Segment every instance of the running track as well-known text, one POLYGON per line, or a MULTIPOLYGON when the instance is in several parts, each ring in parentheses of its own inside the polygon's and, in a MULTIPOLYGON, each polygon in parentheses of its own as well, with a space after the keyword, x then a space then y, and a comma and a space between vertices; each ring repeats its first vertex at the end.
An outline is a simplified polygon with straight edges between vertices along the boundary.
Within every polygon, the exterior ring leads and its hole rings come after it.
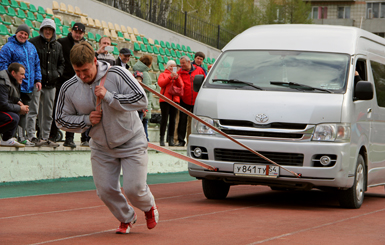
POLYGON ((368 245, 385 244, 385 193, 383 187, 371 188, 366 194, 364 205, 358 210, 341 209, 333 194, 315 190, 303 192, 291 192, 271 191, 268 187, 258 186, 235 186, 231 188, 228 198, 224 200, 207 200, 202 193, 200 180, 187 182, 149 185, 156 199, 160 214, 160 222, 154 230, 147 230, 142 212, 138 211, 138 221, 129 234, 119 235, 113 233, 119 224, 93 191, 87 191, 26 197, 0 199, 0 244, 115 244, 195 244, 323 244, 363 244, 368 245))

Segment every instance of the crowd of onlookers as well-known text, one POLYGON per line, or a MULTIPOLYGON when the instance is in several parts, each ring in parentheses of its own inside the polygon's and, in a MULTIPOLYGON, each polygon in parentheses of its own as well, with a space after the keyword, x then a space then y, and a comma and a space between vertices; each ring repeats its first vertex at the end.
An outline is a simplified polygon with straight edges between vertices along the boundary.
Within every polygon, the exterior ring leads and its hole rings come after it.
MULTIPOLYGON (((70 62, 70 51, 75 44, 85 41, 85 26, 80 23, 75 23, 67 37, 56 39, 56 25, 52 19, 44 19, 40 27, 39 36, 29 39, 30 33, 29 27, 23 24, 18 27, 15 35, 9 37, 7 42, 0 51, 0 122, 1 146, 12 146, 16 147, 41 146, 55 147, 59 146, 57 140, 59 132, 55 122, 55 110, 59 92, 65 82, 76 74, 70 62)), ((193 81, 196 74, 206 75, 207 71, 201 66, 205 56, 202 52, 197 52, 193 61, 187 56, 181 56, 179 68, 173 60, 168 61, 164 72, 160 74, 157 85, 162 89, 160 93, 189 111, 193 110, 197 94, 193 89, 193 81)), ((184 146, 186 137, 190 132, 191 119, 166 102, 160 98, 161 117, 160 130, 160 145, 165 147, 165 137, 166 127, 168 133, 166 137, 169 146, 184 146)), ((132 54, 129 48, 122 48, 117 59, 111 54, 111 39, 103 36, 99 41, 99 48, 95 53, 96 58, 107 62, 111 65, 121 66, 125 69, 130 69, 129 61, 132 54)), ((149 73, 152 63, 152 55, 143 55, 132 67, 134 77, 139 81, 154 89, 158 86, 153 84, 149 73)), ((146 109, 137 112, 141 119, 148 139, 147 125, 151 116, 151 108, 153 97, 152 93, 145 91, 148 98, 148 105, 146 109)), ((75 148, 74 133, 66 132, 63 146, 75 148)), ((81 135, 81 146, 89 146, 88 130, 81 135)))

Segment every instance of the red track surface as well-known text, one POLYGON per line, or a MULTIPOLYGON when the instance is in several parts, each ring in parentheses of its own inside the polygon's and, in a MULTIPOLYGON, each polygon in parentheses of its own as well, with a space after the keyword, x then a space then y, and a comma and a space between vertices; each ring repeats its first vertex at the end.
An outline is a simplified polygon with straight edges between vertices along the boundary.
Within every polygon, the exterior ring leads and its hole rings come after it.
POLYGON ((160 222, 156 228, 149 231, 146 227, 143 213, 137 210, 138 221, 132 229, 130 234, 120 235, 114 233, 119 223, 97 197, 95 191, 90 191, 30 197, 0 199, 0 244, 122 244, 229 244, 332 244, 385 244, 385 195, 383 187, 372 188, 367 192, 363 206, 357 210, 343 209, 339 207, 336 197, 332 194, 320 191, 294 192, 271 191, 268 187, 254 186, 232 186, 228 198, 224 200, 208 200, 203 197, 200 180, 180 183, 151 185, 151 189, 156 198, 160 214, 160 222))

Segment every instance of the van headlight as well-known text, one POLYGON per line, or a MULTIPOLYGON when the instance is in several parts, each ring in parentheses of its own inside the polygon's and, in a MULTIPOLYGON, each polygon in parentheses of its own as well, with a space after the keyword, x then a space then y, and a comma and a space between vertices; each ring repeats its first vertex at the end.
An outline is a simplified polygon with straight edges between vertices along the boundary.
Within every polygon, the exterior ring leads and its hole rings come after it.
MULTIPOLYGON (((193 120, 193 133, 202 134, 214 135, 215 133, 216 132, 204 124, 194 119, 193 120)), ((213 119, 206 117, 198 117, 203 120, 209 124, 213 126, 215 126, 215 123, 213 119)))
POLYGON ((320 124, 318 125, 317 125, 314 131, 312 139, 314 141, 349 141, 350 139, 350 125, 342 124, 320 124))

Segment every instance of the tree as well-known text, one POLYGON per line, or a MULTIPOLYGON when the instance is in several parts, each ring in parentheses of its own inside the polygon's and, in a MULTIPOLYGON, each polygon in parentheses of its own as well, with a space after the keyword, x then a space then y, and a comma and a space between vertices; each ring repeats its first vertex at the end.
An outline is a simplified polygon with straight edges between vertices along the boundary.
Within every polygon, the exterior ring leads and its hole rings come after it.
POLYGON ((228 4, 228 17, 224 25, 225 28, 231 31, 236 33, 240 33, 249 28, 255 25, 260 24, 260 12, 257 6, 255 6, 253 0, 230 0, 228 4))
POLYGON ((260 5, 261 13, 261 23, 266 24, 277 24, 281 23, 292 24, 308 24, 312 23, 312 20, 308 18, 311 10, 311 6, 310 3, 307 3, 302 0, 263 0, 260 5))

